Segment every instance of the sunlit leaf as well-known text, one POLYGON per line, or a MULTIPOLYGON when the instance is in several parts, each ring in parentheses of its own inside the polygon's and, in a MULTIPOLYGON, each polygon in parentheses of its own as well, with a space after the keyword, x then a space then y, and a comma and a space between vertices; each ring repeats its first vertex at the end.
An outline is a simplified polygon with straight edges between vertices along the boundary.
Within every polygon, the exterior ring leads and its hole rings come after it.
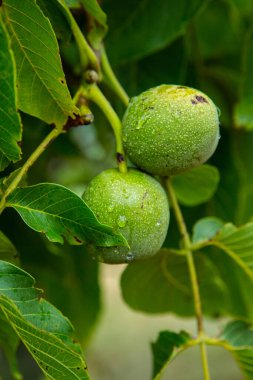
POLYGON ((36 231, 45 233, 49 240, 54 242, 63 243, 64 237, 70 244, 80 244, 85 242, 92 243, 98 246, 127 245, 126 241, 121 234, 115 233, 112 228, 100 224, 92 212, 81 198, 68 189, 62 186, 54 184, 45 183, 28 187, 18 188, 10 194, 7 200, 8 207, 13 207, 21 216, 25 223, 36 231))
POLYGON ((1 45, 0 54, 0 171, 4 169, 8 165, 10 161, 18 161, 21 157, 21 150, 19 144, 21 140, 21 123, 16 104, 16 91, 15 87, 16 83, 15 72, 15 66, 13 54, 10 48, 10 42, 4 26, 1 20, 1 14, 0 16, 0 47, 1 45))
POLYGON ((18 103, 19 108, 23 111, 39 118, 48 123, 54 123, 57 127, 61 127, 66 121, 69 116, 74 118, 74 113, 78 113, 77 109, 73 104, 66 83, 61 63, 57 41, 51 25, 48 19, 43 13, 34 0, 24 0, 20 1, 12 0, 4 0, 2 7, 6 21, 6 25, 11 38, 17 69, 18 103))
POLYGON ((86 369, 87 368, 80 349, 79 345, 73 342, 73 330, 69 321, 55 308, 41 297, 41 291, 34 288, 34 279, 27 273, 11 264, 0 260, 0 309, 3 314, 10 325, 19 337, 44 373, 49 378, 53 380, 72 380, 84 380, 89 378, 86 369))

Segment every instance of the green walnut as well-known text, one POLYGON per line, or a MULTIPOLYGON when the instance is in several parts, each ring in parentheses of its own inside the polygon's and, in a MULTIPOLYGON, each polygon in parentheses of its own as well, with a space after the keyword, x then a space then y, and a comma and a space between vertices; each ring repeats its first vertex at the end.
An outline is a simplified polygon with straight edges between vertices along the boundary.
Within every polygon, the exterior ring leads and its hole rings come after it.
POLYGON ((161 85, 141 93, 139 96, 132 98, 123 119, 123 140, 125 149, 130 159, 136 166, 149 173, 162 176, 169 176, 183 172, 200 165, 209 159, 214 152, 217 146, 219 138, 219 121, 217 108, 210 98, 203 93, 195 89, 187 87, 174 85, 161 85))
POLYGON ((158 181, 146 174, 134 169, 129 169, 127 173, 121 173, 116 169, 108 169, 92 179, 88 185, 82 197, 86 203, 93 211, 100 222, 113 227, 115 231, 119 232, 125 237, 129 244, 130 248, 118 246, 116 247, 91 247, 92 255, 96 257, 98 261, 115 264, 120 263, 125 263, 146 258, 156 254, 161 247, 165 239, 167 233, 169 222, 169 207, 166 193, 158 181))

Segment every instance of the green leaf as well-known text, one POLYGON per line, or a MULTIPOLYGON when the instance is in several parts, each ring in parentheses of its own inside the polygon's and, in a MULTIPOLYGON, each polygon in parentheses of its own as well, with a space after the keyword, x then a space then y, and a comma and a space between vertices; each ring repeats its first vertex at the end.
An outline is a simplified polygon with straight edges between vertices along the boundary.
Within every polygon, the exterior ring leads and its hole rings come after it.
POLYGON ((224 347, 231 352, 234 357, 238 363, 240 368, 246 379, 253 380, 253 329, 251 325, 243 321, 237 320, 228 323, 225 327, 222 333, 220 338, 224 340, 224 347))
POLYGON ((16 162, 21 158, 21 150, 19 144, 21 140, 22 131, 20 118, 17 111, 15 87, 16 82, 14 61, 13 54, 10 48, 10 41, 3 24, 1 21, 1 13, 0 15, 0 47, 1 45, 0 54, 0 171, 4 169, 11 161, 16 162))
POLYGON ((80 5, 80 1, 78 0, 65 0, 66 5, 71 8, 78 8, 80 5))
POLYGON ((251 222, 247 224, 238 228, 231 223, 225 224, 223 228, 210 240, 208 242, 209 245, 213 245, 219 248, 229 255, 230 258, 234 260, 237 265, 253 280, 253 223, 251 222))
POLYGON ((14 52, 17 69, 17 78, 19 107, 22 111, 37 117, 50 124, 53 123, 58 127, 64 125, 68 117, 74 117, 74 113, 78 113, 78 109, 74 106, 67 87, 61 63, 57 41, 51 25, 48 19, 44 15, 34 0, 25 0, 21 1, 11 0, 4 0, 2 7, 6 21, 7 28, 12 40, 12 47, 14 52))
POLYGON ((185 73, 186 75, 187 59, 187 54, 184 37, 181 37, 172 44, 164 49, 138 61, 121 65, 118 70, 119 79, 130 96, 134 96, 144 91, 148 88, 155 87, 159 83, 172 83, 177 84, 184 83, 185 73), (154 70, 154 67, 159 67, 159 70, 154 70))
POLYGON ((109 32, 106 41, 106 45, 109 57, 113 64, 121 63, 136 60, 162 49, 168 45, 176 38, 183 33, 187 25, 199 11, 206 2, 205 0, 178 0, 178 2, 158 0, 159 1, 146 0, 136 3, 136 0, 129 0, 127 3, 123 0, 115 2, 114 0, 106 0, 104 3, 104 10, 108 16, 109 28, 109 32))
POLYGON ((245 130, 230 131, 229 133, 224 131, 218 149, 217 154, 215 154, 216 164, 219 168, 220 174, 220 184, 211 202, 211 213, 226 221, 230 221, 237 225, 242 225, 249 221, 253 216, 253 178, 252 174, 253 168, 253 133, 245 130))
POLYGON ((14 208, 20 215, 26 224, 38 232, 43 232, 49 240, 54 242, 63 243, 64 238, 71 244, 91 243, 100 246, 127 245, 126 241, 121 234, 115 233, 111 227, 100 224, 92 212, 81 198, 68 189, 62 186, 54 184, 45 183, 28 187, 18 188, 11 193, 7 200, 7 205, 14 208))
POLYGON ((90 17, 90 22, 89 29, 88 38, 91 44, 94 48, 99 48, 99 46, 107 31, 107 19, 106 15, 103 11, 99 5, 97 0, 80 0, 80 1, 84 8, 86 10, 90 17))
POLYGON ((97 261, 93 260, 84 245, 77 246, 67 244, 61 245, 52 243, 42 234, 38 234, 21 222, 18 214, 13 210, 7 210, 2 224, 2 228, 8 231, 8 236, 18 249, 22 262, 23 269, 27 271, 35 278, 39 288, 43 289, 46 295, 48 301, 61 310, 71 321, 74 326, 78 339, 83 346, 87 347, 94 331, 94 329, 101 311, 100 276, 99 265, 97 261))
POLYGON ((207 241, 214 237, 218 232, 224 225, 224 222, 219 219, 215 217, 206 217, 201 219, 194 225, 193 229, 193 233, 192 242, 194 243, 198 243, 202 241, 207 241))
MULTIPOLYGON (((235 214, 234 223, 237 225, 241 225, 249 221, 253 216, 253 178, 252 174, 253 166, 253 133, 241 130, 236 132, 232 137, 233 138, 231 146, 232 150, 230 159, 235 165, 236 172, 231 170, 226 176, 231 178, 229 185, 231 194, 230 197, 236 192, 237 198, 235 201, 235 214)), ((222 175, 226 175, 224 171, 229 168, 224 168, 222 175)), ((233 205, 231 205, 229 209, 233 209, 233 205)), ((227 186, 227 191, 229 187, 227 186)))
POLYGON ((209 1, 207 6, 194 24, 195 31, 195 35, 192 42, 195 46, 195 51, 200 56, 208 59, 224 57, 234 52, 239 55, 239 50, 244 31, 242 27, 242 21, 239 13, 235 7, 231 4, 231 0, 221 0, 219 1, 209 1), (224 23, 224 19, 226 19, 226 23, 224 23))
POLYGON ((0 171, 3 171, 10 163, 10 162, 5 155, 1 152, 0 153, 0 171))
POLYGON ((239 127, 243 127, 252 131, 253 127, 253 75, 252 71, 253 59, 253 26, 246 36, 244 44, 244 48, 242 62, 241 86, 240 100, 235 109, 235 124, 239 127))
MULTIPOLYGON (((182 316, 190 316, 194 315, 194 308, 191 288, 191 284, 186 259, 184 256, 172 254, 168 249, 163 249, 152 258, 141 262, 129 264, 123 273, 121 280, 122 295, 125 301, 131 308, 151 314, 158 313, 172 312, 182 316)), ((206 315, 214 315, 226 313, 226 289, 225 285, 219 276, 216 268, 204 254, 195 254, 195 263, 199 282, 201 297, 203 304, 203 310, 206 315)))
POLYGON ((6 319, 24 344, 46 376, 51 379, 56 380, 70 379, 81 380, 88 379, 88 375, 86 371, 86 366, 79 345, 72 341, 73 330, 69 321, 55 308, 41 297, 41 292, 34 288, 34 279, 27 273, 11 264, 0 261, 0 308, 6 319))
POLYGON ((203 203, 209 200, 213 195, 217 189, 220 177, 218 169, 210 165, 202 165, 202 166, 195 168, 188 172, 173 177, 173 186, 177 197, 180 203, 186 206, 195 206, 199 204, 203 203))
POLYGON ((0 313, 0 346, 2 349, 8 361, 8 362, 12 376, 14 380, 22 380, 23 378, 18 368, 18 365, 16 357, 16 353, 20 340, 18 336, 15 332, 15 331, 9 323, 8 320, 3 313, 0 313))
POLYGON ((169 363, 177 354, 180 347, 182 350, 182 346, 189 342, 190 336, 184 332, 176 333, 169 331, 161 331, 157 340, 157 341, 151 344, 153 356, 153 374, 152 378, 155 380, 159 380, 161 375, 163 371, 169 363))
MULTIPOLYGON (((47 296, 48 300, 61 310, 72 322, 79 340, 83 345, 87 346, 90 337, 97 321, 101 307, 99 283, 99 271, 98 262, 92 259, 86 250, 84 246, 75 246, 65 245, 64 248, 49 243, 45 244, 41 240, 42 248, 41 257, 43 263, 38 265, 35 261, 32 271, 36 274, 36 279, 43 288, 47 296), (57 262, 55 259, 57 254, 57 262)), ((31 259, 28 266, 31 267, 31 259)))
POLYGON ((237 8, 239 9, 242 14, 249 15, 251 12, 253 8, 252 7, 252 1, 250 0, 232 0, 232 1, 237 8))
POLYGON ((63 14, 58 2, 57 1, 37 0, 36 1, 37 3, 43 12, 46 17, 48 17, 56 34, 57 38, 65 42, 69 42, 71 34, 71 30, 65 16, 63 14))
POLYGON ((220 250, 219 250, 214 247, 208 249, 208 256, 212 262, 218 272, 219 276, 225 284, 227 290, 226 305, 223 306, 226 308, 226 315, 230 315, 237 318, 241 318, 249 320, 253 322, 253 305, 252 301, 253 287, 253 283, 251 278, 239 267, 235 261, 231 259, 228 255, 222 255, 220 250))
MULTIPOLYGON (((0 178, 0 195, 2 196, 10 184, 14 179, 20 171, 21 169, 20 167, 9 174, 8 176, 0 178)), ((20 183, 20 186, 26 186, 27 184, 27 175, 25 175, 22 179, 20 183)))
POLYGON ((0 231, 0 260, 4 260, 10 262, 11 262, 17 265, 19 260, 18 259, 19 256, 17 251, 16 249, 9 239, 6 237, 2 231, 0 231))

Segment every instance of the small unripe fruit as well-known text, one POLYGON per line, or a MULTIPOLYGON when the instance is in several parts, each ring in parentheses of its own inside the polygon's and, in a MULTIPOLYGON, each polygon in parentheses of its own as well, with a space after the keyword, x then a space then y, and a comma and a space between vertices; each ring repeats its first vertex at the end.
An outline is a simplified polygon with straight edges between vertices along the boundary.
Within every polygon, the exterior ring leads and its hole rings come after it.
POLYGON ((216 107, 212 100, 203 93, 192 88, 174 85, 162 85, 146 91, 131 100, 123 119, 123 140, 126 151, 131 161, 137 166, 145 171, 155 175, 168 176, 183 172, 200 165, 206 161, 214 152, 217 146, 219 138, 219 125, 218 112, 216 107))
POLYGON ((90 181, 82 197, 86 203, 93 211, 100 222, 109 226, 113 227, 115 231, 119 232, 125 237, 129 244, 130 248, 121 246, 115 247, 92 247, 92 254, 100 261, 108 263, 125 263, 146 258, 155 254, 161 247, 165 239, 167 233, 169 222, 169 208, 166 193, 158 181, 148 175, 134 169, 129 169, 127 173, 121 173, 116 169, 110 169, 101 173, 90 181))

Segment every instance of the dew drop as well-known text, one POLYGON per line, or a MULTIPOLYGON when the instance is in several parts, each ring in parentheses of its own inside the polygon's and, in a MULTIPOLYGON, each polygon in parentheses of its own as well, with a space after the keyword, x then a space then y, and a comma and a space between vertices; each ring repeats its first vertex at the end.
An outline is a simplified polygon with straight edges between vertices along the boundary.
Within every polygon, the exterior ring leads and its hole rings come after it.
POLYGON ((161 225, 161 221, 159 220, 156 224, 157 227, 160 227, 161 225))
POLYGON ((118 226, 122 228, 123 227, 125 227, 127 220, 125 216, 124 215, 120 215, 118 218, 117 222, 118 226))
POLYGON ((129 252, 126 257, 126 261, 129 262, 130 262, 134 260, 134 256, 132 252, 129 252))
POLYGON ((146 117, 141 117, 138 122, 137 126, 136 127, 137 130, 141 129, 147 120, 146 121, 146 117))

